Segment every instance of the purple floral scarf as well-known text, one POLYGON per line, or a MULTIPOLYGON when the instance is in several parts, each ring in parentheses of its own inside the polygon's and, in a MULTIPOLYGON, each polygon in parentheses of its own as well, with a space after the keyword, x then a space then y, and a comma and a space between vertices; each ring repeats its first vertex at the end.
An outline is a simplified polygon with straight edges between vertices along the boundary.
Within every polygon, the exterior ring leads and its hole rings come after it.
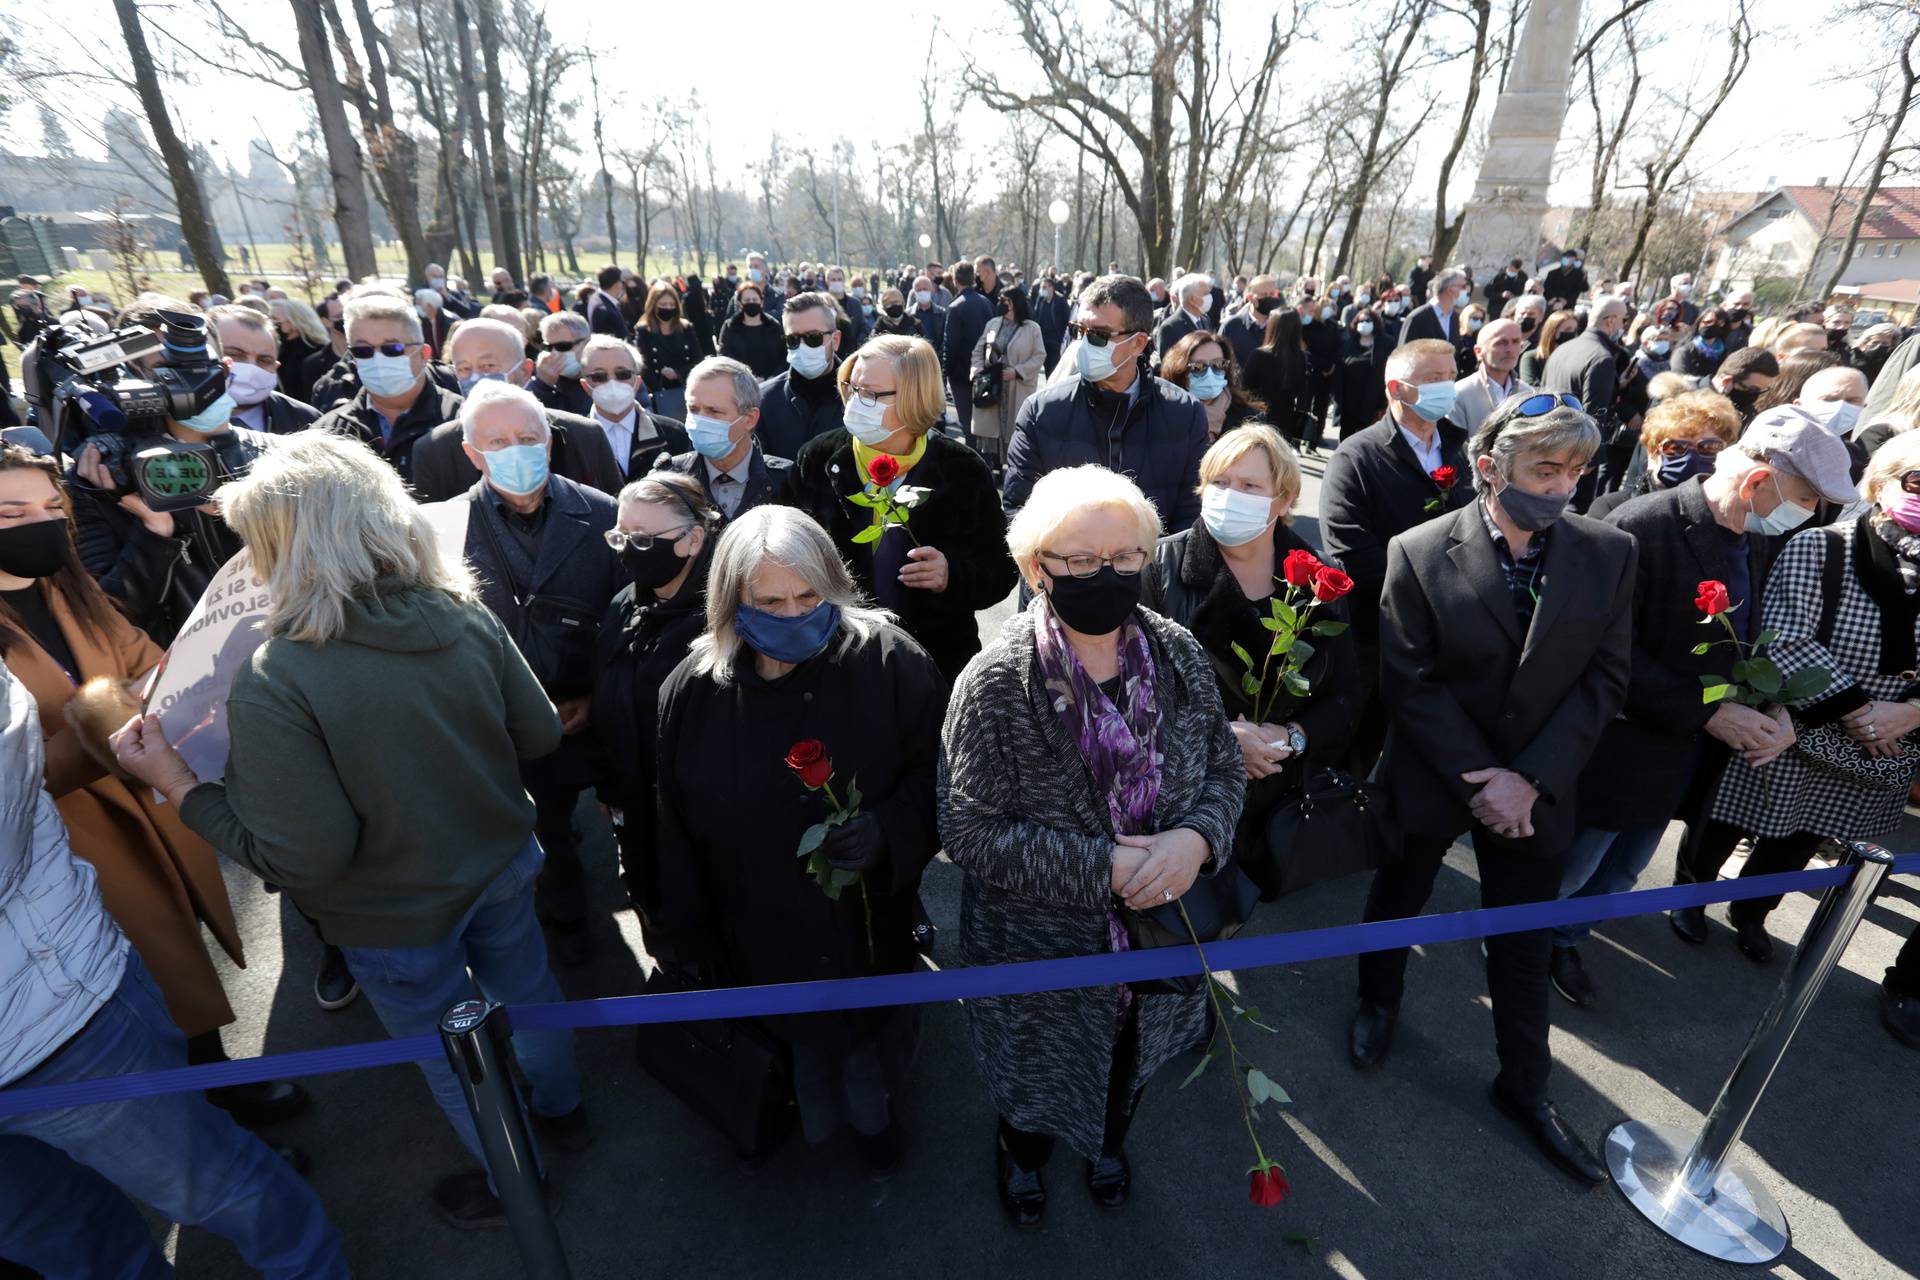
POLYGON ((1123 624, 1119 644, 1119 670, 1126 709, 1116 707, 1080 663, 1061 630, 1049 603, 1041 596, 1036 623, 1036 653, 1044 685, 1064 729, 1075 744, 1099 792, 1104 795, 1116 834, 1152 834, 1162 760, 1160 711, 1156 694, 1154 668, 1147 639, 1138 619, 1130 618, 1123 624))

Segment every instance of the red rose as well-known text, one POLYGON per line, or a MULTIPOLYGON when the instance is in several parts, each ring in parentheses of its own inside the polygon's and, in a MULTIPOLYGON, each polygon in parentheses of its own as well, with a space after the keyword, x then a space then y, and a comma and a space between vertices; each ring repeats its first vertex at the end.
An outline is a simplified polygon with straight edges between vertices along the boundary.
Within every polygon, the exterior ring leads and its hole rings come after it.
POLYGON ((886 487, 899 478, 902 469, 898 460, 891 455, 879 454, 868 463, 867 472, 869 477, 876 486, 886 487))
POLYGON ((804 740, 793 745, 785 757, 785 764, 798 775, 803 784, 810 789, 818 789, 826 784, 833 775, 833 766, 824 746, 819 740, 804 740))
POLYGON ((1450 465, 1440 467, 1430 472, 1430 479, 1443 491, 1449 490, 1456 484, 1458 477, 1458 469, 1450 465))
POLYGON ((1314 554, 1305 550, 1294 550, 1286 556, 1283 563, 1283 575, 1286 582, 1293 586, 1303 586, 1312 582, 1317 572, 1324 567, 1314 554))
POLYGON ((1317 600, 1323 603, 1327 603, 1338 600, 1350 593, 1354 585, 1352 579, 1342 571, 1328 566, 1322 565, 1317 568, 1312 581, 1313 592, 1317 600))
POLYGON ((1281 1202, 1292 1188, 1278 1165, 1267 1165, 1253 1170, 1251 1178, 1250 1199, 1253 1204, 1262 1207, 1271 1207, 1281 1202))
POLYGON ((1709 617, 1713 617, 1728 611, 1731 607, 1728 589, 1724 583, 1716 580, 1708 580, 1698 583, 1695 603, 1697 608, 1709 617))

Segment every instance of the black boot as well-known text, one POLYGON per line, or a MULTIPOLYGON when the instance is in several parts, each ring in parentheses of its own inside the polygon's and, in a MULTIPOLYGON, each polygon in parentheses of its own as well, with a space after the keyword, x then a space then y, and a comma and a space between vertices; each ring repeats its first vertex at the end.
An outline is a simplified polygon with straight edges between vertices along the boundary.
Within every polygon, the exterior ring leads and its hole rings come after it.
POLYGON ((1089 1188, 1096 1204, 1105 1209, 1117 1209, 1126 1205, 1130 1192, 1130 1163, 1123 1151, 1113 1155, 1104 1154, 1088 1162, 1087 1175, 1089 1188))
POLYGON ((998 1194, 1004 1209, 1015 1226, 1024 1229, 1038 1228, 1043 1222, 1047 1199, 1046 1189, 1039 1169, 1028 1170, 1018 1165, 1002 1140, 996 1144, 998 1194))
POLYGON ((1674 933, 1685 942, 1694 945, 1703 945, 1707 940, 1708 935, 1705 908, 1700 905, 1675 909, 1668 913, 1669 923, 1674 933))
POLYGON ((1390 1050, 1397 1021, 1397 1010, 1363 1000, 1351 1024, 1349 1050, 1350 1060, 1357 1069, 1368 1069, 1382 1061, 1390 1050))

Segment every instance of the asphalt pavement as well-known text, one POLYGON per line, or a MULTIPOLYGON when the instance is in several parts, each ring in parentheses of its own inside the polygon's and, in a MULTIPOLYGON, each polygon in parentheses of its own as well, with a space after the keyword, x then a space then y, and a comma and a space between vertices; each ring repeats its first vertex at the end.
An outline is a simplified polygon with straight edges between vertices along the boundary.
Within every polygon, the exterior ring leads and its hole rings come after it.
MULTIPOLYGON (((1226 1076, 1216 1067, 1182 1091, 1178 1063, 1150 1087, 1129 1144, 1135 1175, 1131 1204, 1112 1214, 1092 1206, 1079 1164, 1063 1146, 1047 1173, 1052 1200, 1044 1230, 1020 1234, 1004 1221, 993 1190, 993 1115, 968 1049, 962 1008, 927 1006, 919 1057, 900 1105, 908 1157, 891 1183, 871 1183, 845 1136, 814 1150, 794 1140, 755 1175, 740 1172, 728 1146, 636 1067, 631 1029, 581 1032, 577 1046, 597 1143, 554 1164, 563 1198, 557 1224, 577 1277, 696 1276, 1223 1276, 1685 1278, 1725 1275, 1727 1269, 1659 1235, 1609 1187, 1580 1188, 1546 1164, 1485 1099, 1496 1066, 1480 949, 1466 942, 1422 949, 1413 959, 1399 1036, 1389 1061, 1365 1076, 1347 1065, 1343 1037, 1354 1005, 1352 960, 1274 967, 1235 975, 1278 1031, 1240 1030, 1242 1049, 1293 1096, 1292 1106, 1262 1117, 1262 1143, 1286 1167, 1293 1194, 1273 1210, 1247 1203, 1248 1144, 1226 1076)), ((1790 1217, 1794 1247, 1764 1274, 1808 1280, 1877 1280, 1920 1273, 1920 1055, 1895 1043, 1876 1022, 1876 984, 1920 914, 1920 880, 1890 881, 1796 1038, 1746 1136, 1747 1157, 1790 1217)), ((1595 1144, 1622 1118, 1698 1126, 1774 989, 1813 900, 1792 896, 1769 920, 1781 954, 1769 969, 1744 960, 1718 906, 1708 946, 1683 945, 1658 915, 1606 923, 1584 952, 1602 999, 1585 1011, 1553 998, 1554 1095, 1568 1119, 1595 1144)), ((314 1110, 265 1136, 304 1147, 314 1160, 311 1181, 345 1234, 355 1274, 374 1280, 490 1280, 523 1274, 508 1234, 454 1231, 432 1214, 430 1188, 465 1157, 411 1066, 309 1078, 314 1110)), ((231 868, 228 879, 248 949, 248 968, 225 970, 239 1020, 226 1034, 234 1056, 345 1044, 383 1035, 366 1002, 325 1014, 310 993, 319 944, 283 901, 231 868)), ((590 804, 580 810, 600 945, 596 965, 560 975, 572 999, 633 993, 648 963, 618 885, 611 837, 590 804)), ((1357 922, 1366 884, 1353 877, 1264 906, 1250 933, 1313 929, 1357 922)), ((225 1242, 195 1229, 167 1234, 181 1275, 199 1280, 249 1275, 225 1242)), ((957 965, 958 870, 942 860, 926 876, 926 905, 941 930, 933 962, 957 965)), ((1430 911, 1477 907, 1472 855, 1456 847, 1437 884, 1430 911)), ((1642 888, 1671 881, 1672 841, 1643 876, 1642 888)), ((1889 847, 1920 850, 1920 820, 1910 817, 1889 847)), ((1311 510, 1320 463, 1310 460, 1303 509, 1311 510)), ((990 634, 1011 606, 981 615, 990 634)))

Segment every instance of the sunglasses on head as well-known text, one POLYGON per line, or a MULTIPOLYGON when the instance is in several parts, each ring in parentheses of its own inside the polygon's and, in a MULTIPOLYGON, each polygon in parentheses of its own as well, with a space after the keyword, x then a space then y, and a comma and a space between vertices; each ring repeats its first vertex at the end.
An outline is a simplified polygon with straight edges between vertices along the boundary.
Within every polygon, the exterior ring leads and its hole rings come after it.
POLYGON ((1134 335, 1134 331, 1124 331, 1112 332, 1101 329, 1095 329, 1083 324, 1073 324, 1068 326, 1071 335, 1095 347, 1105 347, 1110 343, 1127 339, 1134 335))
POLYGON ((371 359, 376 355, 395 357, 403 356, 408 352, 423 345, 419 342, 388 341, 377 344, 351 344, 348 348, 350 355, 357 360, 371 359))
POLYGON ((784 338, 785 346, 789 351, 796 350, 803 344, 809 347, 819 348, 834 331, 824 332, 814 332, 802 334, 786 334, 784 338))
POLYGON ((628 368, 618 368, 611 370, 595 370, 584 375, 585 379, 597 385, 604 385, 610 378, 623 383, 631 381, 635 375, 633 370, 628 368))
POLYGON ((1555 408, 1563 406, 1584 413, 1583 405, 1577 397, 1567 394, 1557 395, 1549 393, 1541 393, 1528 398, 1520 404, 1515 416, 1524 417, 1540 416, 1552 412, 1555 408))

